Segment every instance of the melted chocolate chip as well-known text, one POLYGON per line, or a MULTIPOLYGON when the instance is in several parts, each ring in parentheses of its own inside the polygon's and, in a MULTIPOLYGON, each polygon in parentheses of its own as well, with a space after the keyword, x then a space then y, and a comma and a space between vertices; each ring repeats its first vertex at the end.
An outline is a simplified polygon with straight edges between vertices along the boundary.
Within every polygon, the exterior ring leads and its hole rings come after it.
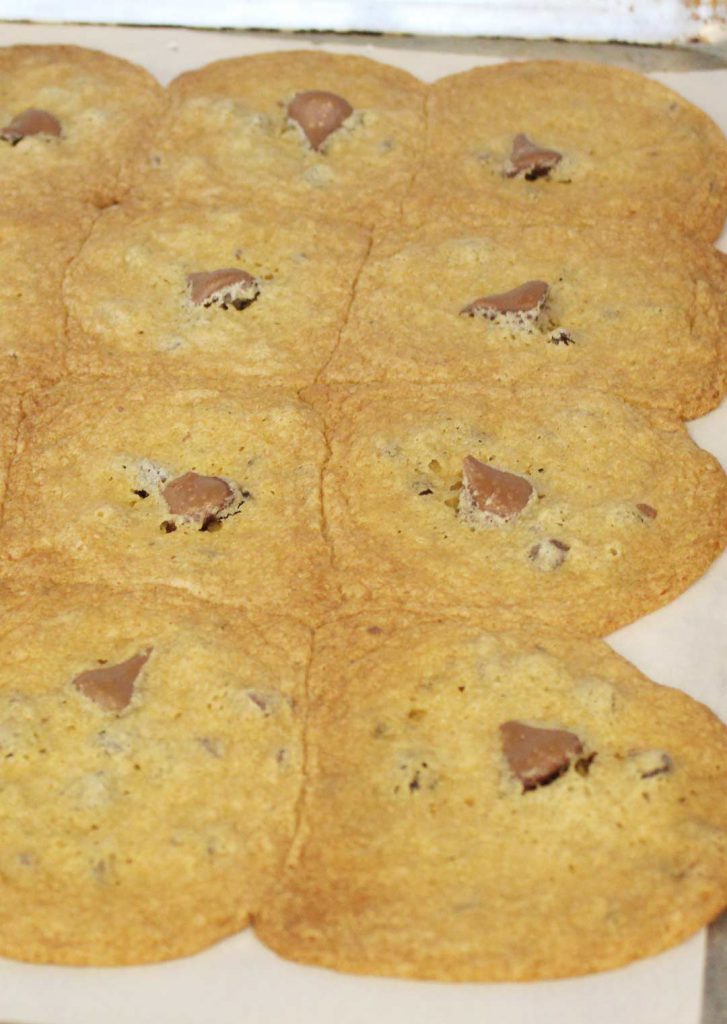
POLYGON ((458 513, 460 517, 476 523, 481 517, 489 521, 507 521, 516 517, 528 504, 534 493, 532 485, 523 477, 491 466, 469 455, 463 461, 463 481, 459 499, 458 513))
MULTIPOLYGON (((583 745, 578 736, 565 730, 535 727, 516 720, 510 720, 500 725, 503 752, 513 774, 522 782, 524 792, 549 784, 567 771, 573 761, 582 761, 583 745)), ((589 765, 595 755, 591 755, 585 759, 589 765)))
POLYGON ((25 137, 43 134, 57 137, 61 137, 61 124, 53 115, 43 110, 30 108, 15 116, 7 126, 0 130, 0 138, 15 145, 25 137))
POLYGON ((234 497, 234 491, 226 481, 218 477, 201 475, 194 472, 188 472, 172 480, 164 486, 161 492, 170 513, 205 523, 217 516, 229 506, 234 497))
POLYGON ((236 268, 223 268, 214 271, 189 273, 187 277, 192 302, 196 305, 201 305, 207 308, 216 303, 225 311, 231 306, 237 310, 244 310, 257 299, 260 289, 257 279, 247 272, 236 268))
POLYGON ((515 136, 510 156, 504 167, 504 173, 506 177, 515 177, 521 175, 527 180, 531 181, 548 175, 551 169, 557 165, 562 159, 562 154, 557 151, 541 147, 530 139, 527 135, 521 133, 515 136))
POLYGON ((72 683, 81 693, 105 710, 116 711, 123 711, 132 699, 135 681, 152 653, 152 647, 118 664, 86 671, 76 676, 72 683))
POLYGON ((353 112, 353 107, 343 97, 330 92, 315 90, 298 93, 289 103, 287 109, 288 116, 300 126, 312 149, 318 152, 330 135, 341 127, 344 122, 353 112))
POLYGON ((514 326, 529 326, 537 322, 549 294, 549 286, 546 282, 538 280, 530 280, 507 292, 494 294, 478 298, 460 310, 460 315, 482 318, 514 326))

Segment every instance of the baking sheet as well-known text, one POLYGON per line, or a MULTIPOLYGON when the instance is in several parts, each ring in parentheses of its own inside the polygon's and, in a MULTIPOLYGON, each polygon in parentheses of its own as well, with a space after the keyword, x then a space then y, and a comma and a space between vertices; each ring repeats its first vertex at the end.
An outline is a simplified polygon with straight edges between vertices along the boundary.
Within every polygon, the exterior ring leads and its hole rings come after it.
MULTIPOLYGON (((157 966, 105 969, 31 966, 0 959, 0 1024, 280 1024, 485 1024, 624 1024, 700 1024, 705 933, 664 954, 614 972, 572 980, 541 983, 485 985, 425 983, 351 977, 284 962, 260 945, 249 930, 195 957, 157 966)), ((723 556, 694 587, 672 604, 609 637, 612 646, 657 681, 681 688, 727 718, 727 556, 723 556)), ((0 44, 70 42, 103 49, 143 64, 165 82, 182 71, 220 58, 300 46, 294 42, 261 36, 168 29, 141 29, 0 24, 0 44)), ((467 55, 340 44, 320 48, 365 55, 397 65, 428 79, 494 61, 467 55)), ((657 78, 705 109, 727 133, 727 71, 656 73, 657 78)), ((689 426, 696 441, 716 455, 727 469, 727 406, 689 426)), ((720 245, 727 252, 727 232, 720 245)))
POLYGON ((530 0, 357 0, 310 0, 303 6, 295 0, 269 0, 264 5, 255 0, 208 0, 203 5, 193 0, 115 0, 114 4, 100 5, 98 0, 3 0, 4 18, 14 18, 156 25, 179 24, 207 27, 328 30, 340 32, 365 31, 478 36, 508 36, 535 39, 556 36, 570 39, 611 40, 646 43, 698 40, 716 43, 727 37, 727 4, 722 0, 658 0, 545 0, 535 4, 530 0))

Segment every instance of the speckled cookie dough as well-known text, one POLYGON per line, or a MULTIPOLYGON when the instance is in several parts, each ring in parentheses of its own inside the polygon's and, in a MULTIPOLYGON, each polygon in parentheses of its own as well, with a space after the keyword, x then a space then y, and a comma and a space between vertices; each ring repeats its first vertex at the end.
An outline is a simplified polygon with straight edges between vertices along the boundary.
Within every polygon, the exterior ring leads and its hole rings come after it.
POLYGON ((166 584, 203 598, 242 606, 314 617, 321 594, 327 592, 328 553, 320 529, 320 475, 325 443, 317 414, 284 391, 216 385, 183 388, 169 380, 150 378, 134 385, 123 381, 67 381, 28 400, 16 458, 14 462, 1 535, 5 575, 126 584, 166 584))
POLYGON ((307 629, 285 619, 256 622, 160 588, 133 591, 76 586, 0 592, 3 625, 0 631, 0 749, 3 779, 0 795, 0 954, 18 959, 67 964, 137 963, 189 955, 244 927, 278 871, 291 841, 302 772, 301 710, 310 640, 307 629))
POLYGON ((709 244, 665 231, 661 244, 641 229, 607 224, 589 231, 562 224, 525 224, 487 219, 468 225, 433 224, 413 237, 402 231, 380 239, 359 279, 341 342, 326 372, 327 379, 343 381, 527 381, 542 388, 588 386, 601 388, 637 403, 666 408, 691 419, 717 406, 723 390, 721 348, 727 329, 727 266, 709 244), (654 261, 655 244, 659 248, 658 267, 654 261))
POLYGON ((419 161, 424 143, 424 113, 425 85, 406 72, 368 59, 320 52, 298 51, 257 55, 216 62, 180 76, 170 87, 171 107, 149 156, 138 170, 135 192, 154 203, 179 199, 229 202, 242 195, 245 206, 272 199, 281 209, 293 209, 370 224, 398 215, 400 204, 419 161))
POLYGON ((430 87, 428 106, 428 136, 425 166, 412 195, 408 214, 421 222, 434 213, 430 203, 451 214, 458 208, 462 219, 486 210, 490 198, 505 200, 510 218, 526 223, 533 218, 565 223, 639 220, 649 234, 654 218, 662 218, 710 241, 719 237, 727 210, 727 140, 707 115, 676 93, 642 75, 619 68, 579 62, 535 61, 480 68, 441 79, 430 87))
POLYGON ((490 633, 486 622, 403 623, 393 614, 372 609, 364 617, 335 623, 319 633, 310 680, 307 777, 301 824, 281 884, 254 922, 260 939, 287 958, 350 972, 467 981, 544 979, 610 969, 674 946, 718 914, 727 902, 727 730, 707 708, 678 691, 653 684, 600 642, 539 635, 490 633))
POLYGON ((78 253, 97 213, 93 208, 70 203, 56 202, 41 206, 36 203, 27 208, 0 198, 0 381, 23 389, 35 384, 52 382, 60 377, 65 367, 65 311, 62 294, 62 281, 69 263, 78 253))
POLYGON ((368 235, 360 228, 299 215, 291 219, 273 206, 244 207, 176 206, 154 211, 127 204, 104 213, 69 272, 65 286, 70 338, 69 365, 75 373, 117 374, 163 372, 192 376, 255 377, 302 386, 311 382, 333 351, 350 302, 353 284, 368 248, 368 235))
POLYGON ((488 612, 493 623, 517 624, 529 620, 570 632, 602 635, 668 602, 702 574, 727 541, 727 478, 714 458, 696 447, 680 424, 657 413, 647 414, 599 392, 487 387, 415 388, 360 387, 348 395, 333 391, 328 413, 332 454, 324 475, 324 502, 334 561, 344 593, 355 605, 376 599, 411 608, 488 612))
POLYGON ((138 66, 104 53, 73 46, 16 46, 0 49, 0 173, 4 198, 15 195, 19 202, 30 204, 63 196, 104 206, 118 200, 128 188, 130 167, 140 159, 141 152, 149 145, 166 102, 165 92, 150 74, 138 66))

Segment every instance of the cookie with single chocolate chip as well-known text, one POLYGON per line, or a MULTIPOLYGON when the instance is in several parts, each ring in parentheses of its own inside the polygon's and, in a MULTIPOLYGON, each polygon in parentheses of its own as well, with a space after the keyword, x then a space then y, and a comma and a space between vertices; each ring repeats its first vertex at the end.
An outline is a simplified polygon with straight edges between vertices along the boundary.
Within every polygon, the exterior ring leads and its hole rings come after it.
POLYGON ((428 138, 425 165, 409 202, 409 214, 423 222, 433 213, 431 203, 451 214, 458 210, 463 225, 471 215, 487 211, 490 199, 505 200, 508 218, 527 223, 534 218, 567 223, 663 219, 710 241, 719 236, 727 211, 727 141, 709 117, 678 94, 651 79, 621 68, 580 62, 532 61, 485 67, 440 79, 430 87, 428 114, 428 138))
POLYGON ((332 454, 324 475, 324 502, 334 561, 345 594, 356 604, 370 601, 373 595, 399 606, 457 610, 482 609, 498 624, 528 621, 599 636, 668 602, 702 574, 727 541, 727 478, 715 459, 695 446, 681 424, 660 414, 640 410, 596 391, 559 392, 554 389, 479 387, 402 387, 373 386, 332 393, 328 410, 332 454))
POLYGON ((524 224, 481 218, 467 226, 432 223, 420 234, 394 233, 380 239, 361 274, 341 342, 325 373, 329 379, 355 381, 476 381, 529 382, 542 388, 596 386, 634 402, 670 409, 686 418, 701 415, 717 405, 723 390, 721 345, 727 330, 727 268, 709 243, 664 231, 660 242, 631 226, 604 224, 596 231, 563 224, 524 224), (659 245, 658 268, 654 263, 654 245, 659 245))
POLYGON ((352 287, 369 245, 363 229, 301 215, 290 219, 271 206, 221 208, 177 205, 154 211, 130 204, 104 212, 66 277, 65 298, 69 312, 70 366, 77 373, 171 372, 187 376, 254 377, 300 385, 310 383, 332 353, 349 304, 352 287))
POLYGON ((120 380, 65 381, 52 390, 38 392, 28 401, 5 508, 3 543, 6 574, 93 582, 162 584, 178 587, 205 599, 314 617, 318 600, 327 587, 328 554, 321 534, 319 481, 325 443, 317 414, 286 392, 214 384, 183 387, 162 377, 133 384, 120 380))
POLYGON ((262 54, 216 62, 178 77, 170 87, 170 109, 150 154, 139 169, 134 192, 154 203, 172 200, 229 202, 242 195, 246 209, 273 199, 280 210, 299 210, 371 225, 396 214, 418 163, 424 143, 424 84, 402 70, 361 57, 306 51, 262 54))
POLYGON ((36 383, 47 383, 59 379, 65 367, 65 312, 62 294, 63 277, 70 261, 76 256, 91 226, 95 212, 91 207, 59 202, 42 206, 36 203, 29 207, 1 202, 0 207, 0 307, 4 311, 0 323, 0 381, 11 382, 23 387, 36 383))
POLYGON ((307 727, 307 771, 301 823, 281 882, 254 922, 259 938, 287 958, 352 972, 447 980, 494 981, 560 977, 610 969, 674 946, 720 913, 727 903, 727 730, 707 708, 676 690, 654 685, 600 642, 542 635, 492 633, 487 622, 408 622, 374 607, 365 616, 338 622, 319 633, 310 677, 311 709, 307 727))
POLYGON ((30 961, 75 964, 138 963, 188 955, 245 926, 280 867, 292 837, 302 769, 301 705, 310 644, 308 630, 290 620, 256 621, 161 588, 134 590, 70 586, 0 592, 3 625, 0 637, 0 754, 4 772, 0 796, 0 888, 2 908, 1 955, 30 961))
POLYGON ((19 203, 32 205, 65 196, 103 206, 119 199, 128 188, 130 167, 140 158, 141 151, 148 147, 166 102, 164 91, 146 70, 108 54, 73 46, 15 46, 0 49, 0 177, 5 197, 14 196, 19 203))

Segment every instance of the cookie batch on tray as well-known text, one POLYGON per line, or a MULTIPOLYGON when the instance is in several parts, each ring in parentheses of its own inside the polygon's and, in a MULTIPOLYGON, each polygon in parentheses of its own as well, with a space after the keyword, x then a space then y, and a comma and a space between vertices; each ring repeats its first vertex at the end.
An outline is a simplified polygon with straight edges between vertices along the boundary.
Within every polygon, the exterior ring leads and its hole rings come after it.
POLYGON ((597 639, 672 599, 705 571, 727 541, 727 481, 718 463, 690 440, 682 421, 716 407, 725 389, 726 260, 711 247, 727 210, 727 143, 705 115, 659 84, 621 70, 573 63, 526 63, 471 71, 427 86, 404 72, 364 59, 301 51, 216 62, 161 89, 146 73, 113 57, 63 46, 0 51, 0 262, 0 480, 4 495, 0 536, 0 954, 32 961, 87 964, 138 963, 189 954, 254 922, 261 938, 282 955, 343 970, 427 978, 484 980, 556 977, 610 968, 675 944, 717 914, 727 901, 727 732, 702 704, 648 681, 597 639))

